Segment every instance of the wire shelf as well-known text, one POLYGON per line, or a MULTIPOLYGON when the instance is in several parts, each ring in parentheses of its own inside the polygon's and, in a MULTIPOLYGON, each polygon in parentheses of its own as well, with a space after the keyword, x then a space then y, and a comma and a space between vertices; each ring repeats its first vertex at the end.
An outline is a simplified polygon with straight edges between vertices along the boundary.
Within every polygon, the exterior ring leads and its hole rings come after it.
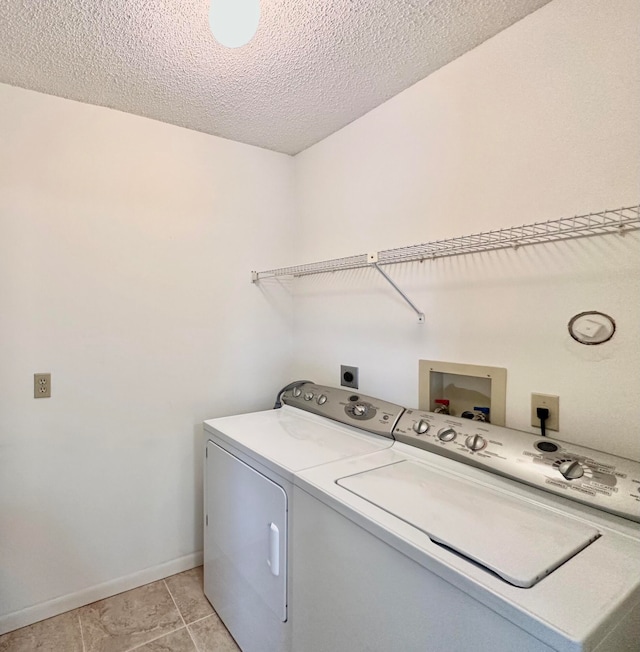
POLYGON ((369 265, 367 253, 353 256, 288 267, 275 269, 259 272, 252 272, 253 280, 256 281, 265 278, 287 276, 292 276, 296 277, 301 276, 322 273, 361 268, 369 265))
POLYGON ((252 280, 256 282, 266 278, 288 276, 294 277, 353 269, 372 266, 433 259, 441 257, 467 254, 565 240, 575 238, 623 232, 640 229, 640 205, 618 209, 500 229, 404 247, 379 251, 375 254, 363 254, 313 263, 287 267, 252 273, 252 280))

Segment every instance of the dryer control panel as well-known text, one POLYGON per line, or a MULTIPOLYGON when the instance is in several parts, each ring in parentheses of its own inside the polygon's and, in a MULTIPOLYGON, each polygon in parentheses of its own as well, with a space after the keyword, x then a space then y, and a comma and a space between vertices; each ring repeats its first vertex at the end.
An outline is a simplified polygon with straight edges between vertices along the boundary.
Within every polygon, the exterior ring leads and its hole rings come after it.
POLYGON ((282 403, 379 435, 392 438, 393 429, 404 410, 402 406, 360 394, 356 391, 340 389, 311 383, 304 383, 285 391, 281 398, 282 403))
POLYGON ((531 485, 640 523, 640 463, 577 445, 485 423, 417 410, 405 410, 392 434, 397 440, 531 485))

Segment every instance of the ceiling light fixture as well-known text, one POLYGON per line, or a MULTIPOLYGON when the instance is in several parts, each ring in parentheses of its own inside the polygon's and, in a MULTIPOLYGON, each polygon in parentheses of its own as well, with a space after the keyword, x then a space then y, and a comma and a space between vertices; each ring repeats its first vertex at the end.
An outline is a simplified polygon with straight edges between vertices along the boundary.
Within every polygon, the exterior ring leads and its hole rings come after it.
POLYGON ((253 37, 257 30, 260 17, 260 0, 211 0, 209 11, 209 20, 211 31, 218 42, 224 46, 231 48, 237 48, 247 44, 253 37))

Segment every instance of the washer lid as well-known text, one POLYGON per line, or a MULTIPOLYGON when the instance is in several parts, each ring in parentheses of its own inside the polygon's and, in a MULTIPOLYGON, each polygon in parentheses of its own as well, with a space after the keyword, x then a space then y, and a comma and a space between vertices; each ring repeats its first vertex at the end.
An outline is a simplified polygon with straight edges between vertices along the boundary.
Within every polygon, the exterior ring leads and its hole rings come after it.
POLYGON ((504 580, 518 587, 529 588, 598 538, 600 534, 596 529, 539 505, 470 480, 440 472, 410 461, 401 461, 393 464, 339 479, 337 484, 422 531, 434 542, 448 548, 494 572, 504 580))

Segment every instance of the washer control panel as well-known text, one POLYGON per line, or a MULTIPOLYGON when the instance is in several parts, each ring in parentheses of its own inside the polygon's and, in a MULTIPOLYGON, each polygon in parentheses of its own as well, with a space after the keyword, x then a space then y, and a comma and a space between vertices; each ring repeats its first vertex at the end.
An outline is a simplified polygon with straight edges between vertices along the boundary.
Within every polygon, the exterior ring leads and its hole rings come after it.
POLYGON ((428 412, 408 409, 401 416, 393 433, 397 440, 543 489, 635 521, 640 522, 640 463, 577 445, 485 423, 428 412))
POLYGON ((401 406, 368 396, 363 395, 353 390, 346 390, 309 383, 304 383, 285 392, 282 396, 282 403, 337 421, 341 423, 354 426, 372 433, 392 438, 393 429, 405 408, 401 406))

